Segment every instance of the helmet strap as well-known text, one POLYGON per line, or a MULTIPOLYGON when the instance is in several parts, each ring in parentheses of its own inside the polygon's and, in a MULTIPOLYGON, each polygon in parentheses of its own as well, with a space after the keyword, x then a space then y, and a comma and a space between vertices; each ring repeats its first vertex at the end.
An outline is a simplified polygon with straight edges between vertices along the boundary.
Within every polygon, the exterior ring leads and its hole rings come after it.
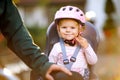
POLYGON ((73 38, 72 40, 64 40, 65 43, 71 46, 73 46, 77 43, 76 42, 73 38))

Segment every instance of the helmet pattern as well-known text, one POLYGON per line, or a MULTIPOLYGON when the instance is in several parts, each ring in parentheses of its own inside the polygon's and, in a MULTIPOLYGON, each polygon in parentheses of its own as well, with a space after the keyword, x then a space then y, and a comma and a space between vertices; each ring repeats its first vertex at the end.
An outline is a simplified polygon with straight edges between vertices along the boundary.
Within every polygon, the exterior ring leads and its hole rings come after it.
POLYGON ((63 7, 62 7, 57 11, 55 15, 54 20, 65 18, 70 18, 80 21, 80 23, 85 24, 86 20, 85 21, 85 16, 82 10, 81 11, 78 7, 72 6, 65 6, 63 7))

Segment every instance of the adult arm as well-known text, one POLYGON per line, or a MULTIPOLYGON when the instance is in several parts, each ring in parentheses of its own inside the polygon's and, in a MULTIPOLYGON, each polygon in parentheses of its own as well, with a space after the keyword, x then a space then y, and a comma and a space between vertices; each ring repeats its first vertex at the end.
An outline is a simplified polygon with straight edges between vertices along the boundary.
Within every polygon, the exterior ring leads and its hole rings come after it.
POLYGON ((34 43, 31 36, 30 35, 27 30, 24 26, 17 9, 15 6, 14 4, 13 6, 12 0, 0 0, 0 29, 2 34, 3 34, 7 41, 7 46, 18 56, 32 69, 34 69, 36 72, 42 76, 46 76, 45 75, 48 69, 51 65, 52 64, 48 62, 48 58, 44 55, 41 54, 40 48, 36 45, 34 43))
POLYGON ((17 9, 13 3, 12 4, 12 0, 0 0, 0 29, 2 34, 3 34, 7 41, 7 46, 18 56, 22 59, 25 63, 26 64, 38 74, 44 78, 47 78, 49 80, 53 80, 53 78, 50 73, 54 71, 61 71, 69 75, 71 75, 71 72, 65 68, 59 66, 48 62, 48 58, 45 55, 41 54, 40 48, 35 44, 34 43, 31 36, 27 30, 24 26, 20 16, 17 9))

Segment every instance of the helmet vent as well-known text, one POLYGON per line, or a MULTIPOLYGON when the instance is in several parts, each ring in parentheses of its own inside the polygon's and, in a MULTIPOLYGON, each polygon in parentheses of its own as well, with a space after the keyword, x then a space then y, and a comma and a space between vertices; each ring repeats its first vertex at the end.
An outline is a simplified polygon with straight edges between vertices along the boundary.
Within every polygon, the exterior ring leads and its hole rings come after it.
POLYGON ((71 7, 69 8, 70 12, 73 8, 71 7))
POLYGON ((77 12, 79 12, 79 9, 76 9, 77 12))
POLYGON ((83 16, 83 14, 80 14, 80 16, 83 16))
POLYGON ((64 12, 66 8, 63 8, 63 10, 64 12))

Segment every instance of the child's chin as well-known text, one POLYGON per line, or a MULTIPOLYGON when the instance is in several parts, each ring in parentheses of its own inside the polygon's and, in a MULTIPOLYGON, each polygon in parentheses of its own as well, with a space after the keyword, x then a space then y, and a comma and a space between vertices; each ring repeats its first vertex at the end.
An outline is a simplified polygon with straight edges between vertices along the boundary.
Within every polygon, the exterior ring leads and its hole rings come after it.
POLYGON ((65 39, 68 40, 73 40, 73 38, 71 39, 65 39))
POLYGON ((72 37, 70 38, 66 38, 66 40, 73 40, 75 38, 72 37))

